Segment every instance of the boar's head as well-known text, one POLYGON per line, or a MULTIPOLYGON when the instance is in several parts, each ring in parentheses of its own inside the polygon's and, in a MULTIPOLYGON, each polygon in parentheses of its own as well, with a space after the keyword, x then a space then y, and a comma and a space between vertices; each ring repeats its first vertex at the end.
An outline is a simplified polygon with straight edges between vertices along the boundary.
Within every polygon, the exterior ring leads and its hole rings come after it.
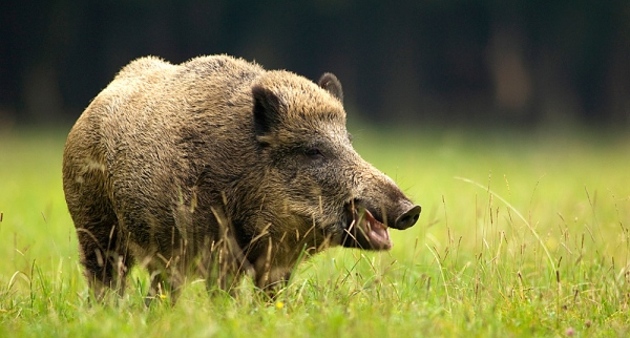
POLYGON ((254 103, 254 128, 260 161, 264 162, 266 199, 275 199, 276 208, 282 210, 273 217, 285 220, 282 231, 297 233, 305 238, 310 237, 326 244, 374 250, 386 250, 392 247, 388 227, 402 230, 413 226, 419 218, 421 208, 410 201, 391 179, 360 157, 351 144, 350 136, 346 129, 346 115, 342 103, 342 88, 336 77, 329 73, 324 74, 317 85, 305 79, 284 71, 270 72, 255 83, 252 90, 254 103))

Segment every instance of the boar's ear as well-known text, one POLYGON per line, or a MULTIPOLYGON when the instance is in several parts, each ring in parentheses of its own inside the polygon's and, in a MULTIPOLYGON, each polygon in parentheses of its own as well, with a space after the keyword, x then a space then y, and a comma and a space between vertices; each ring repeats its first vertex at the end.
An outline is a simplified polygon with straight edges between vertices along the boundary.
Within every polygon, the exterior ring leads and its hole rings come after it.
POLYGON ((273 128, 279 121, 280 100, 273 92, 260 86, 254 86, 252 89, 254 104, 253 111, 254 125, 254 129, 257 139, 262 143, 269 143, 264 141, 263 141, 273 128))
POLYGON ((318 85, 322 88, 326 90, 335 97, 341 102, 343 102, 343 94, 342 87, 340 82, 334 74, 330 73, 325 73, 319 78, 318 85))

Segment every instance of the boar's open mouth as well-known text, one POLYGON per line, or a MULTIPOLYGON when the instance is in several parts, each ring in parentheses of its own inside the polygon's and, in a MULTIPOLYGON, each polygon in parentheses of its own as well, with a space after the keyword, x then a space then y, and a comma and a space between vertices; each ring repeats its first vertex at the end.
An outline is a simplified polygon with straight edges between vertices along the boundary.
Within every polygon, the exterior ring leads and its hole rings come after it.
POLYGON ((342 243, 343 247, 352 247, 370 250, 389 250, 393 246, 389 234, 388 227, 381 221, 378 212, 369 210, 361 203, 357 201, 352 201, 346 205, 346 215, 347 223, 344 232, 342 243))

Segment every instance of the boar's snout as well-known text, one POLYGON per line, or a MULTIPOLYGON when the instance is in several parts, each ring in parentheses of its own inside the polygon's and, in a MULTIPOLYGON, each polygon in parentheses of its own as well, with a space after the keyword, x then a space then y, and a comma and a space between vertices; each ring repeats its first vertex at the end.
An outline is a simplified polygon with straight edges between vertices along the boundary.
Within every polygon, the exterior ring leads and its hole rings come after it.
POLYGON ((418 221, 422 207, 411 202, 390 178, 374 169, 370 168, 377 175, 372 175, 362 182, 370 182, 364 185, 365 188, 361 190, 360 197, 354 199, 346 205, 347 218, 349 222, 344 230, 345 235, 340 244, 346 247, 356 247, 369 250, 389 250, 393 246, 389 235, 388 228, 403 230, 410 228, 418 221))
POLYGON ((390 224, 390 227, 401 230, 407 229, 415 224, 419 218, 421 210, 421 206, 412 204, 408 202, 407 203, 403 203, 407 206, 403 210, 407 210, 398 216, 393 224, 390 224), (411 204, 411 207, 406 205, 411 204))

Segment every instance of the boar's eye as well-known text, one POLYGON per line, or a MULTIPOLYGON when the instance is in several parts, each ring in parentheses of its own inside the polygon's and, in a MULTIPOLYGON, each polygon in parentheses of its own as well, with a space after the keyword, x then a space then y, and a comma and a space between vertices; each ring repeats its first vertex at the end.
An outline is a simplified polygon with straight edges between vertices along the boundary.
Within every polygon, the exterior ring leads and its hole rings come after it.
POLYGON ((304 149, 304 155, 310 159, 311 160, 319 160, 324 158, 324 156, 322 152, 319 148, 315 147, 309 147, 304 149))

